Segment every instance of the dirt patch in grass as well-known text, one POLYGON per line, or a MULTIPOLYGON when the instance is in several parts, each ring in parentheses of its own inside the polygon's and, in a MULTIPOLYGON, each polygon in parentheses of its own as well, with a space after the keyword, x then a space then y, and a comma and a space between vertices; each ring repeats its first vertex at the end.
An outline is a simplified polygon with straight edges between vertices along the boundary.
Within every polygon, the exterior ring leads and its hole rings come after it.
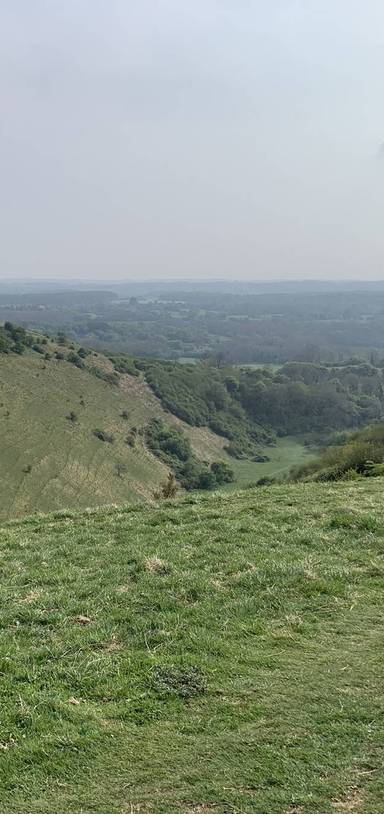
POLYGON ((332 801, 332 805, 335 811, 342 812, 360 812, 363 804, 363 795, 360 789, 354 789, 347 797, 342 800, 336 801, 332 801))
POLYGON ((168 569, 166 563, 161 559, 157 556, 153 556, 146 559, 145 564, 146 569, 149 573, 163 575, 167 573, 168 569))
POLYGON ((190 806, 183 810, 183 814, 208 814, 211 812, 218 812, 218 806, 215 804, 199 804, 190 806))

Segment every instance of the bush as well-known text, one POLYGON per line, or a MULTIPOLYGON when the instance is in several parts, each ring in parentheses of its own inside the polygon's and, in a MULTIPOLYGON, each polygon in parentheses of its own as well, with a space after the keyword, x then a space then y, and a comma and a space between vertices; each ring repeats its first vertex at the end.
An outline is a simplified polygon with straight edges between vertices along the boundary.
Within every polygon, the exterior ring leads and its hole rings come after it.
POLYGON ((234 482, 235 478, 234 472, 230 466, 225 462, 215 462, 211 464, 211 470, 218 484, 229 483, 234 482))
POLYGON ((161 487, 161 493, 164 498, 172 498, 176 496, 178 489, 177 481, 173 473, 170 471, 166 480, 161 487))
POLYGON ((72 351, 67 355, 67 360, 68 362, 73 364, 80 369, 82 369, 85 367, 84 363, 78 354, 72 351))
POLYGON ((167 426, 158 419, 153 419, 145 429, 145 438, 147 445, 152 452, 170 468, 177 479, 185 489, 190 490, 196 489, 203 490, 215 489, 220 484, 234 481, 234 474, 231 468, 224 462, 215 462, 210 467, 197 459, 193 452, 189 441, 179 429, 167 426))
POLYGON ((353 434, 348 435, 342 444, 326 448, 318 459, 291 471, 291 480, 314 480, 322 482, 333 481, 341 479, 350 479, 360 476, 375 476, 382 473, 382 467, 384 470, 384 424, 379 423, 353 434))
POLYGON ((131 375, 136 377, 139 375, 139 371, 136 366, 134 360, 128 357, 119 357, 117 358, 112 356, 108 358, 113 362, 115 370, 119 373, 131 375))
POLYGON ((145 440, 148 447, 158 458, 170 468, 182 486, 188 490, 199 488, 207 488, 209 487, 199 486, 199 480, 200 476, 205 469, 202 463, 193 455, 190 443, 180 430, 167 426, 160 419, 153 419, 145 429, 145 440))
POLYGON ((126 444, 132 448, 134 448, 135 447, 137 438, 137 428, 133 427, 128 434, 126 438, 126 444))
POLYGON ((202 490, 210 490, 214 489, 217 485, 217 481, 214 474, 211 470, 206 469, 201 472, 198 477, 197 481, 196 488, 202 490))
POLYGON ((106 443, 112 444, 114 441, 114 436, 104 431, 99 429, 95 429, 93 432, 93 435, 100 440, 106 443))
POLYGON ((91 367, 87 368, 89 373, 111 385, 118 386, 120 381, 118 373, 110 371, 105 371, 98 367, 94 366, 89 366, 91 367))

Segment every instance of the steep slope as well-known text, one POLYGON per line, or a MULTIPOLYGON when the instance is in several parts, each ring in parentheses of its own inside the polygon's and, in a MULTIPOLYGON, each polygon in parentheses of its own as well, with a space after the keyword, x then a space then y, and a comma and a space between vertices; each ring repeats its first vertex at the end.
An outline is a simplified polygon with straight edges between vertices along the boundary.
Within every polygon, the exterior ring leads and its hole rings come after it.
MULTIPOLYGON (((13 328, 12 346, 2 349, 0 332, 0 518, 12 518, 33 512, 152 500, 154 493, 165 480, 169 469, 146 447, 145 428, 153 418, 161 419, 166 425, 179 428, 189 440, 195 457, 209 465, 214 461, 225 460, 231 465, 240 483, 256 480, 266 473, 262 465, 252 461, 236 461, 228 456, 224 448, 229 439, 217 435, 207 427, 190 426, 166 410, 145 380, 144 374, 134 368, 135 375, 116 371, 114 363, 102 354, 84 350, 84 358, 78 355, 79 347, 50 340, 37 334, 22 336, 22 329, 13 328), (32 344, 23 345, 27 338, 32 344)), ((276 459, 271 465, 274 470, 279 468, 282 455, 286 470, 290 461, 284 459, 284 451, 278 448, 271 453, 276 459)), ((296 443, 300 462, 307 454, 302 445, 296 443)))
MULTIPOLYGON (((46 362, 38 353, 28 352, 21 356, 14 355, 0 356, 0 439, 1 461, 0 479, 1 515, 7 517, 35 511, 45 511, 57 508, 91 506, 151 498, 154 489, 166 477, 167 469, 146 450, 139 434, 134 448, 127 446, 126 438, 133 425, 139 429, 152 418, 164 414, 160 406, 147 388, 132 377, 125 375, 119 388, 70 363, 53 359, 46 362), (113 438, 113 443, 103 442, 93 434, 99 428, 113 438), (127 412, 128 419, 121 418, 123 410, 127 412)), ((104 361, 99 356, 96 361, 100 364, 104 361)))
MULTIPOLYGON (((37 511, 44 512, 66 508, 76 508, 141 501, 153 501, 153 495, 166 478, 169 470, 146 446, 144 429, 153 418, 161 419, 166 425, 179 428, 189 440, 195 457, 210 463, 218 459, 233 462, 224 449, 226 440, 204 427, 192 427, 166 411, 141 374, 137 376, 116 372, 113 363, 102 354, 90 353, 80 367, 66 360, 74 351, 50 341, 48 345, 50 357, 47 361, 43 354, 29 349, 22 354, 0 354, 0 518, 11 518, 37 511), (134 445, 126 443, 134 428, 134 445), (105 434, 104 442, 94 432, 98 430, 105 434)), ((259 468, 254 464, 254 480, 260 475, 259 468)))
POLYGON ((8 814, 228 814, 309 814, 348 811, 367 814, 382 812, 384 740, 382 689, 384 672, 382 644, 384 569, 383 480, 353 483, 295 485, 205 497, 192 496, 157 509, 137 507, 80 513, 63 513, 6 524, 0 530, 2 621, 0 633, 0 687, 2 702, 0 725, 0 809, 8 814))

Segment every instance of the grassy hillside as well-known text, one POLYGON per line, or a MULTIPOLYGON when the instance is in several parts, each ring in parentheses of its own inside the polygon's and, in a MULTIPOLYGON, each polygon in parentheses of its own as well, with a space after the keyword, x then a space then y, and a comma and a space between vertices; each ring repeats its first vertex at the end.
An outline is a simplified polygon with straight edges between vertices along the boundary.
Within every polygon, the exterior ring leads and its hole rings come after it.
MULTIPOLYGON (((167 467, 146 448, 142 432, 152 418, 159 418, 169 425, 178 427, 189 438, 194 455, 202 461, 226 460, 234 468, 238 483, 255 481, 264 474, 263 465, 252 461, 236 461, 228 456, 224 448, 229 439, 217 435, 207 427, 192 427, 166 411, 141 374, 134 368, 135 376, 115 371, 114 364, 101 354, 89 354, 83 361, 74 350, 45 339, 45 343, 22 348, 23 352, 0 352, 0 518, 11 518, 37 511, 45 512, 68 507, 74 508, 150 500, 167 475, 167 467), (114 443, 103 442, 93 434, 95 430, 102 430, 114 443), (134 426, 138 430, 133 447, 127 444, 127 437, 134 426), (74 363, 67 362, 66 357, 74 359, 74 363)), ((302 460, 303 445, 296 443, 292 455, 283 453, 283 463, 286 471, 295 463, 302 460)), ((277 451, 269 447, 265 450, 273 459, 267 468, 281 468, 281 459, 277 451)), ((42 342, 42 337, 31 335, 31 342, 42 342)))
POLYGON ((164 479, 166 468, 143 447, 140 437, 134 449, 125 444, 131 426, 141 427, 162 409, 148 389, 133 377, 124 376, 118 388, 67 362, 53 359, 47 362, 37 353, 29 352, 21 356, 0 356, 0 434, 1 468, 0 476, 1 516, 10 517, 34 511, 45 511, 68 506, 82 507, 144 499, 148 499, 157 485, 164 479), (96 429, 104 430, 115 439, 112 443, 101 442, 92 432, 96 429), (117 466, 122 464, 126 471, 118 477, 117 466), (122 410, 128 410, 128 421, 121 417, 122 410), (75 413, 76 421, 69 420, 70 412, 75 413))
POLYGON ((0 530, 2 613, 0 644, 0 681, 2 704, 0 723, 0 764, 1 810, 9 814, 264 814, 318 814, 351 811, 361 814, 379 814, 383 799, 384 724, 382 690, 384 675, 382 650, 384 565, 383 480, 364 480, 354 483, 290 485, 218 495, 194 496, 155 509, 135 507, 79 513, 59 513, 6 524, 0 530))

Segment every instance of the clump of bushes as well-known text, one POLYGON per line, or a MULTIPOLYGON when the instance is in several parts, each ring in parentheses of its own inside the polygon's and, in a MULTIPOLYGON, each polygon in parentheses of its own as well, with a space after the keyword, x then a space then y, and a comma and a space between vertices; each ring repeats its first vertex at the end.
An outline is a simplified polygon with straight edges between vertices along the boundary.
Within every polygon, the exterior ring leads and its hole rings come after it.
POLYGON ((80 369, 83 369, 85 366, 83 361, 79 354, 73 351, 72 351, 68 354, 67 359, 67 361, 73 364, 80 369))
POLYGON ((220 461, 222 462, 213 462, 211 465, 211 471, 215 477, 218 484, 221 484, 234 482, 235 478, 234 473, 230 466, 226 462, 220 461))
POLYGON ((230 482, 234 480, 234 473, 226 462, 214 462, 210 466, 198 460, 193 452, 189 441, 178 428, 166 426, 160 419, 153 419, 145 429, 145 440, 149 449, 170 468, 174 475, 183 487, 188 490, 198 489, 205 490, 213 489, 221 484, 230 482))
POLYGON ((384 423, 378 423, 358 432, 343 437, 343 443, 338 443, 324 449, 319 458, 291 471, 291 479, 296 481, 307 480, 313 480, 323 482, 345 479, 350 480, 360 477, 374 477, 384 474, 384 423))
POLYGON ((2 328, 0 326, 0 354, 7 354, 11 353, 22 354, 27 348, 31 348, 35 343, 35 338, 27 333, 24 328, 18 327, 7 321, 2 328))
POLYGON ((260 445, 274 439, 271 433, 254 420, 249 417, 241 402, 241 394, 238 380, 235 376, 229 377, 224 370, 214 368, 202 362, 194 365, 181 365, 175 362, 148 360, 142 360, 135 365, 145 372, 146 380, 165 408, 189 424, 195 426, 208 426, 212 431, 229 440, 224 450, 234 458, 249 458, 256 454, 260 445))
POLYGON ((87 368, 88 372, 107 383, 115 386, 119 386, 119 376, 117 372, 111 371, 106 371, 96 366, 91 366, 87 368))
POLYGON ((132 375, 136 377, 139 376, 139 371, 137 368, 133 359, 129 357, 123 356, 120 357, 110 356, 110 360, 114 365, 115 370, 119 373, 132 375))

